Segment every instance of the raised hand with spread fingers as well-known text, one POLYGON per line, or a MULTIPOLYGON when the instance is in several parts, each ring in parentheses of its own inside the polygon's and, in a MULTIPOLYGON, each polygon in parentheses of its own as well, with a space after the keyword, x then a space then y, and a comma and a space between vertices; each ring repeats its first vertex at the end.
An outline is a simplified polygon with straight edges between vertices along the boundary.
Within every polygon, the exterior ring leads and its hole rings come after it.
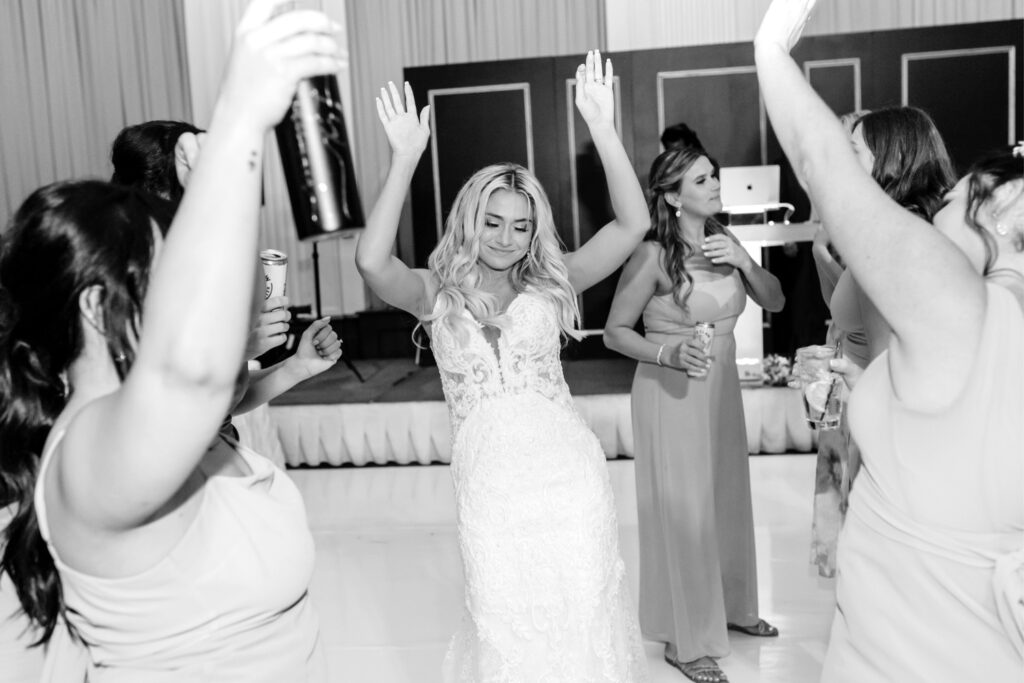
POLYGON ((614 110, 615 106, 613 86, 614 82, 614 73, 611 59, 607 59, 602 67, 601 56, 599 49, 588 52, 585 63, 579 65, 576 72, 575 105, 590 129, 603 126, 614 127, 614 110))
POLYGON ((408 81, 404 85, 404 100, 393 82, 389 82, 387 89, 382 87, 376 101, 377 113, 392 151, 392 161, 383 188, 367 220, 366 228, 357 246, 356 261, 360 273, 371 289, 384 301, 419 317, 428 310, 433 296, 431 282, 424 269, 411 269, 393 254, 401 212, 412 176, 426 147, 430 135, 429 106, 417 114, 414 94, 408 81))
POLYGON ((380 88, 380 96, 376 98, 377 113, 395 156, 409 156, 418 160, 425 149, 430 133, 429 121, 430 107, 426 107, 417 115, 415 98, 409 82, 404 83, 404 102, 394 82, 389 82, 387 88, 380 88))

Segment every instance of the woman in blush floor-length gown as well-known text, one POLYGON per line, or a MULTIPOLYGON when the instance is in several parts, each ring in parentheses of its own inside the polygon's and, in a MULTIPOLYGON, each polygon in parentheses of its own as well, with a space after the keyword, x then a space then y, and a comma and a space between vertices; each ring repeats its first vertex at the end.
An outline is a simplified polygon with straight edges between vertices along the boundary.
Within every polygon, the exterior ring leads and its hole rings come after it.
POLYGON ((704 655, 722 657, 729 653, 726 623, 757 623, 757 582, 747 443, 741 393, 735 361, 734 323, 745 306, 746 294, 737 274, 721 274, 722 268, 693 272, 695 281, 688 314, 676 305, 671 294, 652 297, 643 314, 647 340, 674 345, 691 338, 695 320, 714 322, 716 327, 707 376, 697 380, 673 368, 647 363, 638 364, 631 395, 635 441, 641 557, 640 612, 644 631, 650 636, 676 645, 679 660, 686 662, 704 655))
POLYGON ((429 109, 417 115, 411 86, 406 83, 404 103, 395 85, 380 94, 378 113, 394 152, 388 177, 357 250, 357 264, 370 287, 386 301, 417 316, 430 335, 451 417, 453 475, 465 582, 464 618, 444 661, 444 678, 451 683, 632 683, 648 679, 642 641, 619 550, 614 500, 602 447, 575 410, 559 361, 562 335, 573 334, 579 320, 576 296, 617 269, 646 233, 648 219, 642 191, 614 127, 611 62, 603 70, 599 54, 590 53, 576 72, 576 104, 589 129, 605 170, 615 218, 576 252, 561 253, 548 200, 536 177, 517 164, 499 163, 478 170, 461 188, 448 215, 445 232, 429 260, 427 270, 411 270, 391 255, 406 188, 427 142, 429 109))
POLYGON ((639 361, 631 393, 640 538, 640 621, 646 636, 666 643, 665 658, 693 680, 711 683, 728 680, 713 659, 729 654, 727 627, 754 635, 773 636, 778 631, 759 618, 755 554, 746 433, 733 330, 749 294, 768 310, 780 310, 785 300, 777 278, 758 266, 727 230, 712 217, 722 209, 715 166, 701 149, 683 147, 668 150, 653 161, 649 183, 653 235, 637 249, 621 276, 605 330, 606 345, 639 361), (698 321, 716 324, 709 355, 693 337, 698 321), (633 329, 641 312, 646 333, 644 338, 633 329))

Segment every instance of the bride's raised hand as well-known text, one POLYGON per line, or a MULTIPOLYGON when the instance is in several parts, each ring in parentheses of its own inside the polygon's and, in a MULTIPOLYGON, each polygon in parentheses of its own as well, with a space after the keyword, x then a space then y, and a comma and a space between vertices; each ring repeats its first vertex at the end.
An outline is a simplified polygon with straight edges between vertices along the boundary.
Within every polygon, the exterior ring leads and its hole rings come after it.
POLYGON ((381 87, 380 96, 376 98, 377 112, 389 141, 394 157, 411 156, 417 158, 423 153, 430 135, 429 118, 430 107, 426 105, 417 117, 415 98, 408 82, 404 83, 405 97, 404 106, 396 85, 389 81, 387 89, 381 87))
POLYGON ((227 67, 218 102, 218 108, 225 107, 230 110, 230 118, 236 122, 249 122, 260 129, 268 129, 280 121, 291 101, 300 79, 336 72, 344 65, 336 36, 341 27, 322 12, 310 10, 279 11, 287 4, 284 0, 253 0, 246 9, 236 29, 227 67))
POLYGON ((773 0, 763 18, 754 40, 754 45, 758 48, 772 46, 778 46, 788 53, 798 41, 810 16, 816 0, 773 0))
POLYGON ((587 53, 586 63, 578 66, 576 73, 576 92, 575 101, 577 109, 591 129, 604 126, 610 127, 614 126, 614 95, 613 90, 614 74, 611 60, 607 59, 602 69, 600 50, 592 50, 587 53))

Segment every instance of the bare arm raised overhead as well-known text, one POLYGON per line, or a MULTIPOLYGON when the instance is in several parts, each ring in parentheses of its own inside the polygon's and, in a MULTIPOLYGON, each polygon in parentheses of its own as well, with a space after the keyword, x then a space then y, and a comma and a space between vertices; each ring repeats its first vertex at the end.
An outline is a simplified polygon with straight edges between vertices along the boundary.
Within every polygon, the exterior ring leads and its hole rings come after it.
POLYGON ((773 0, 755 39, 755 58, 761 88, 771 122, 783 148, 806 187, 831 238, 862 288, 893 329, 889 360, 896 392, 913 406, 924 407, 942 406, 954 398, 966 381, 977 342, 986 299, 983 282, 962 252, 924 221, 893 202, 857 163, 842 125, 807 82, 788 52, 798 39, 814 5, 813 0, 773 0))
POLYGON ((587 125, 603 166, 615 218, 576 251, 565 256, 570 282, 578 294, 607 277, 625 261, 643 238, 649 227, 650 220, 644 194, 614 125, 614 75, 611 60, 607 60, 603 69, 599 50, 588 53, 586 63, 579 66, 576 73, 576 106, 587 125))
POLYGON ((396 238, 401 211, 413 174, 429 138, 429 107, 425 107, 417 116, 415 100, 410 85, 405 83, 405 104, 393 81, 387 89, 382 88, 376 102, 378 115, 392 148, 392 160, 385 183, 367 221, 366 229, 357 246, 356 261, 360 273, 371 289, 386 302, 419 317, 429 312, 433 295, 433 288, 426 270, 409 268, 392 253, 396 238))
MULTIPOLYGON (((266 133, 280 120, 301 78, 338 70, 336 25, 320 12, 298 11, 274 17, 279 0, 253 0, 237 28, 228 67, 203 150, 166 239, 155 258, 143 307, 142 324, 135 361, 122 383, 106 394, 82 375, 79 407, 54 458, 58 511, 95 529, 125 530, 149 523, 193 475, 228 409, 242 357, 253 307, 262 158, 266 133)), ((85 315, 102 311, 102 293, 87 292, 81 301, 85 315)))

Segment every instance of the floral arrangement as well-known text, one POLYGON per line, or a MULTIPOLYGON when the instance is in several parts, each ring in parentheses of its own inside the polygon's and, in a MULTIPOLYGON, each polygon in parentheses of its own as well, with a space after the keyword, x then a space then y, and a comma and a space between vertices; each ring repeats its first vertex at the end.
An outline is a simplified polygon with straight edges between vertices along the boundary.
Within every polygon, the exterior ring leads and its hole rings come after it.
POLYGON ((787 386, 791 378, 791 362, 789 358, 776 354, 768 354, 763 361, 763 383, 767 386, 787 386))

